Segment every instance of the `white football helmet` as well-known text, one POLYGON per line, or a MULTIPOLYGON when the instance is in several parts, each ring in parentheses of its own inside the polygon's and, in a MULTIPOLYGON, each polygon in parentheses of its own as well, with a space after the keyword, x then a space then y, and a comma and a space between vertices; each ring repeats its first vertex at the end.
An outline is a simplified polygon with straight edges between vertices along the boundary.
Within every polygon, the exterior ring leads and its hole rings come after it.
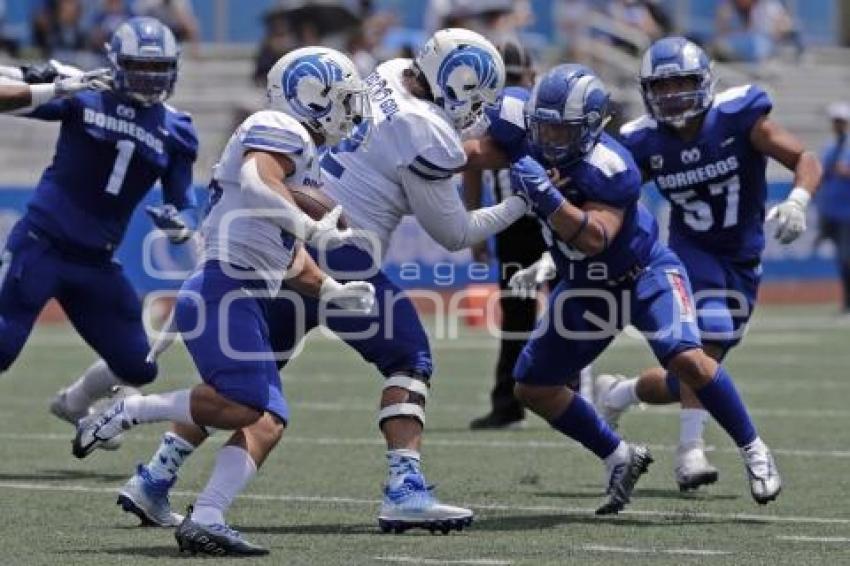
POLYGON ((484 105, 495 103, 505 83, 505 69, 503 60, 496 48, 481 35, 469 30, 457 28, 448 28, 436 32, 425 44, 414 61, 415 67, 421 72, 430 88, 435 102, 449 114, 455 128, 459 131, 472 125, 483 112, 484 105))
POLYGON ((371 110, 365 86, 353 62, 345 55, 335 50, 322 47, 305 47, 293 51, 280 58, 267 74, 267 92, 269 107, 292 116, 311 130, 324 136, 326 145, 334 145, 353 134, 355 127, 371 119, 371 110))

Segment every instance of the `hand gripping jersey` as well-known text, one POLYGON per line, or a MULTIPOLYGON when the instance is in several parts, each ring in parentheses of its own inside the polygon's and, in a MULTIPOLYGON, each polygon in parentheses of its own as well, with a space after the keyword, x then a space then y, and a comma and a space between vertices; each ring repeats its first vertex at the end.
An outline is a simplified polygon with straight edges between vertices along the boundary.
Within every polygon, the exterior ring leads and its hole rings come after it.
MULTIPOLYGON (((426 180, 448 179, 465 164, 466 158, 460 138, 444 111, 433 103, 413 97, 402 85, 402 72, 413 63, 408 59, 395 59, 382 64, 365 79, 375 119, 372 126, 362 125, 356 139, 344 141, 324 156, 322 162, 324 187, 330 196, 342 206, 351 226, 356 229, 370 231, 380 245, 381 254, 386 253, 391 235, 403 217, 412 212, 401 183, 399 169, 406 168, 426 180)), ((361 244, 371 250, 375 245, 361 244)))
POLYGON ((60 133, 52 163, 43 173, 29 206, 28 216, 34 224, 54 238, 82 247, 103 251, 113 251, 121 241, 134 208, 158 179, 162 181, 164 200, 182 210, 195 205, 191 191, 192 166, 197 154, 198 141, 190 116, 164 104, 145 106, 134 104, 111 92, 86 91, 68 98, 59 98, 38 107, 25 116, 38 119, 61 122, 60 133))
POLYGON ((202 227, 205 243, 204 260, 216 260, 254 270, 264 279, 272 292, 276 292, 280 287, 283 274, 290 265, 296 240, 294 236, 283 231, 268 215, 264 215, 248 202, 240 185, 240 172, 245 152, 252 149, 285 154, 291 159, 296 169, 283 181, 290 186, 318 186, 319 168, 316 148, 308 132, 297 120, 281 112, 270 110, 263 110, 252 115, 239 126, 229 140, 213 172, 211 209, 202 227))
MULTIPOLYGON (((658 228, 652 216, 638 201, 640 188, 640 173, 628 152, 615 140, 604 133, 593 150, 581 160, 559 171, 561 177, 572 178, 563 192, 573 204, 580 206, 589 201, 598 202, 625 210, 622 228, 603 253, 590 258, 556 238, 547 224, 541 223, 546 241, 551 251, 561 277, 571 280, 582 280, 586 277, 596 280, 616 279, 638 265, 645 265, 657 239, 658 228)), ((529 90, 517 87, 508 87, 495 107, 486 110, 490 122, 488 133, 512 160, 528 153, 534 157, 545 167, 551 167, 529 142, 526 135, 523 107, 529 96, 529 90)))
POLYGON ((670 244, 675 248, 679 240, 693 243, 701 249, 725 258, 744 261, 759 258, 765 243, 763 227, 767 192, 765 177, 767 158, 750 143, 750 133, 756 122, 771 111, 772 104, 767 94, 757 86, 745 85, 727 90, 717 95, 705 116, 701 130, 694 140, 685 142, 671 129, 646 116, 624 125, 621 130, 624 145, 630 150, 643 173, 655 182, 662 196, 671 203, 670 244))

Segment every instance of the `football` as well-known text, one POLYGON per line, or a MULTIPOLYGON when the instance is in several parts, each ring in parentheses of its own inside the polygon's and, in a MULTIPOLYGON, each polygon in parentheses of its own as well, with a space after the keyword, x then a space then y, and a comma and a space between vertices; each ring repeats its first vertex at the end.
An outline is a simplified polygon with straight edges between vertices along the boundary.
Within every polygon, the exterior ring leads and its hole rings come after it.
MULTIPOLYGON (((311 187, 303 186, 289 189, 298 207, 314 220, 319 220, 328 212, 338 205, 336 202, 321 191, 322 190, 311 187)), ((338 229, 344 229, 349 226, 344 214, 340 216, 338 223, 338 229)))

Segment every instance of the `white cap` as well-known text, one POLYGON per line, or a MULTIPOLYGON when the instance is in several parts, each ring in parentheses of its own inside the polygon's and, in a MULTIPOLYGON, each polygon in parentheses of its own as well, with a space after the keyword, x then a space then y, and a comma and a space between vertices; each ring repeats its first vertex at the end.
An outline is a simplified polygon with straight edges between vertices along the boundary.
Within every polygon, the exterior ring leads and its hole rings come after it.
POLYGON ((832 102, 828 108, 828 114, 831 119, 838 120, 850 121, 850 103, 844 102, 832 102))

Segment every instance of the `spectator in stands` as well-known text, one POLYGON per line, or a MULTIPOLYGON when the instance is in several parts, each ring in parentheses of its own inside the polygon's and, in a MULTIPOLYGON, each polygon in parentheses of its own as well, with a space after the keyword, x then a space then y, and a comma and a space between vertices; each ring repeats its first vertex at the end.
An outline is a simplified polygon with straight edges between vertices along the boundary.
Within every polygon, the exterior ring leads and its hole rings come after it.
POLYGON ((179 42, 187 42, 195 46, 199 38, 198 24, 190 0, 135 0, 132 7, 134 15, 154 17, 170 28, 179 42))
POLYGON ((93 15, 92 20, 92 26, 89 32, 89 45, 91 49, 97 53, 102 53, 104 45, 112 35, 117 28, 127 19, 133 15, 124 0, 100 0, 100 5, 93 15))
POLYGON ((51 57, 64 61, 73 63, 78 61, 78 53, 86 47, 86 34, 82 24, 83 7, 80 0, 45 0, 36 11, 32 23, 32 35, 34 44, 42 51, 43 58, 51 57))
POLYGON ((670 20, 663 8, 658 4, 657 0, 609 0, 607 11, 616 22, 637 30, 645 35, 650 42, 662 37, 669 30, 670 20))
POLYGON ((823 176, 822 184, 815 197, 818 209, 820 222, 820 233, 818 240, 830 239, 835 244, 837 261, 843 288, 843 300, 842 309, 844 313, 850 315, 850 144, 847 139, 850 120, 850 104, 839 102, 830 105, 828 114, 831 120, 834 138, 824 149, 822 154, 823 176))
POLYGON ((590 7, 587 0, 564 0, 552 3, 552 17, 555 27, 554 39, 557 44, 561 54, 559 60, 582 62, 587 62, 590 54, 590 38, 589 29, 590 7))
POLYGON ((755 62, 762 61, 774 55, 778 44, 785 42, 791 43, 795 46, 798 56, 802 51, 802 45, 790 14, 780 0, 725 0, 718 8, 716 15, 716 27, 717 39, 715 45, 715 55, 719 60, 755 62))
POLYGON ((284 12, 276 10, 270 10, 263 16, 264 34, 255 57, 253 80, 258 87, 266 84, 266 76, 268 72, 279 58, 297 46, 297 41, 290 28, 288 19, 284 12))
POLYGON ((13 57, 17 57, 18 51, 18 42, 7 33, 5 26, 6 0, 0 0, 0 52, 6 51, 13 57))

